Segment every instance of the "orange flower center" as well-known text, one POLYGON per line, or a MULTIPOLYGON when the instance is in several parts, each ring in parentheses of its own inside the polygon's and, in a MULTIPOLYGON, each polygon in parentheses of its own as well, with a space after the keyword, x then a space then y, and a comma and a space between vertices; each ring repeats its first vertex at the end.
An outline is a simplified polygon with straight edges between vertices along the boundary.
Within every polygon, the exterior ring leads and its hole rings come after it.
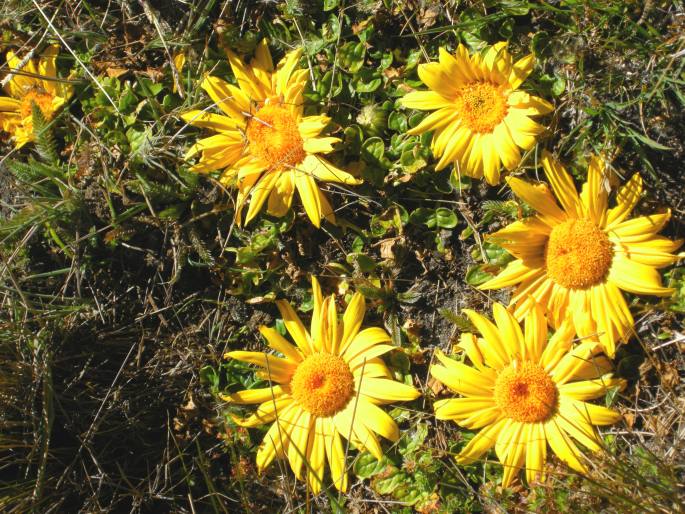
POLYGON ((462 120, 468 128, 475 132, 482 133, 490 133, 503 121, 508 111, 507 101, 500 87, 489 82, 474 82, 461 88, 455 102, 462 120))
POLYGON ((248 120, 246 132, 250 152, 273 168, 293 166, 300 164, 306 156, 303 146, 303 140, 299 132, 297 121, 293 115, 285 108, 278 105, 264 105, 248 120))
POLYGON ((20 116, 23 119, 32 115, 32 107, 34 103, 38 106, 44 115, 49 118, 51 116, 53 109, 53 95, 40 88, 32 88, 24 92, 23 98, 21 98, 20 116))
POLYGON ((538 364, 526 361, 512 364, 500 371, 496 381, 494 391, 496 403, 505 416, 516 421, 528 423, 539 422, 547 420, 555 410, 557 402, 557 388, 547 372, 538 364))
POLYGON ((554 282, 568 289, 586 289, 603 281, 611 266, 613 255, 612 245, 606 233, 593 222, 585 219, 572 219, 558 225, 552 230, 546 248, 546 262, 547 274, 554 282))
POLYGON ((308 357, 297 367, 290 384, 293 397, 301 407, 313 415, 319 417, 329 417, 343 409, 354 393, 354 379, 348 364, 339 356, 328 354, 315 354, 308 357))

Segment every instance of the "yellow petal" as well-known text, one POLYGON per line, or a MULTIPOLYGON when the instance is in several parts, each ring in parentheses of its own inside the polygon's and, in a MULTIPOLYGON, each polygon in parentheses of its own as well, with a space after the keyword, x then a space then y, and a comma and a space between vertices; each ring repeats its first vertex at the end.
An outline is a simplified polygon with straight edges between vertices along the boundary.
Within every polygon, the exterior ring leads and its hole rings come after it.
POLYGON ((539 303, 535 303, 529 312, 525 319, 525 355, 527 359, 538 362, 547 343, 547 322, 544 313, 544 309, 539 303))
POLYGON ((287 171, 280 174, 268 198, 267 211, 270 214, 277 217, 281 217, 285 215, 291 207, 295 189, 294 178, 294 173, 287 171))
POLYGON ((489 185, 498 185, 500 181, 500 171, 501 163, 497 149, 497 144, 498 144, 492 134, 483 134, 480 141, 483 164, 483 174, 489 185))
POLYGON ((619 223, 614 223, 608 233, 609 235, 619 239, 621 243, 627 244, 628 243, 645 241, 649 239, 663 228, 670 218, 671 214, 670 210, 665 211, 667 212, 638 217, 619 223))
POLYGON ((472 430, 489 425, 497 421, 501 415, 501 411, 494 401, 492 397, 485 398, 477 397, 463 398, 440 400, 435 402, 434 406, 436 419, 447 420, 453 420, 463 426, 472 430))
MULTIPOLYGON (((459 125, 455 120, 447 127, 442 131, 448 135, 449 138, 444 144, 444 152, 436 166, 436 170, 439 171, 443 169, 451 163, 461 161, 466 153, 470 143, 473 138, 473 134, 469 129, 459 125), (454 131, 453 137, 449 137, 449 135, 454 131)), ((435 145, 435 156, 439 155, 438 151, 441 150, 442 140, 442 132, 441 132, 435 145)))
POLYGON ((335 137, 320 137, 318 138, 309 138, 304 141, 303 146, 304 151, 311 154, 321 153, 326 154, 334 151, 333 144, 339 143, 341 140, 335 137))
POLYGON ((323 434, 322 419, 319 418, 314 420, 313 427, 310 431, 307 446, 306 465, 307 463, 307 481, 310 489, 314 495, 320 494, 324 476, 325 450, 325 439, 323 434))
POLYGON ((507 429, 513 432, 511 438, 508 440, 506 452, 503 459, 500 459, 504 467, 502 482, 502 487, 508 487, 516 476, 525 463, 527 444, 529 437, 529 424, 519 423, 521 424, 514 424, 507 429))
MULTIPOLYGON (((396 349, 396 347, 391 345, 378 344, 364 350, 353 357, 348 358, 346 354, 345 359, 347 361, 350 368, 353 372, 357 368, 364 368, 365 362, 396 349)), ((353 345, 350 345, 350 349, 352 349, 353 345)))
POLYGON ((382 457, 382 450, 378 440, 374 433, 369 430, 361 420, 355 406, 357 403, 352 399, 344 409, 333 416, 333 422, 338 432, 346 438, 349 438, 352 443, 359 448, 368 450, 379 461, 382 457))
MULTIPOLYGON (((595 429, 590 422, 584 410, 579 406, 574 406, 566 399, 561 399, 559 403, 559 413, 555 416, 559 428, 572 437, 586 448, 594 452, 598 452, 601 448, 600 441, 595 429)), ((586 402, 575 402, 579 404, 583 404, 586 402)))
POLYGON ((431 89, 446 97, 450 97, 457 93, 458 89, 447 74, 445 68, 438 62, 432 62, 430 63, 420 64, 417 69, 419 77, 422 81, 425 84, 431 89))
POLYGON ((407 131, 407 135, 417 135, 425 132, 442 128, 453 122, 457 121, 459 118, 459 113, 452 108, 442 108, 428 115, 416 126, 407 131))
POLYGON ((583 218, 583 208, 571 175, 565 169, 549 152, 545 150, 542 157, 542 162, 544 170, 556 197, 567 214, 573 218, 583 218))
POLYGON ((411 401, 419 397, 420 393, 413 387, 393 380, 382 378, 365 378, 361 383, 360 394, 375 400, 374 403, 388 403, 404 401, 411 401))
MULTIPOLYGON (((366 308, 365 299, 360 292, 355 293, 347 307, 343 316, 343 333, 340 345, 340 352, 344 353, 350 343, 358 334, 364 318, 366 308)), ((378 342, 390 342, 389 336, 388 339, 378 342)), ((348 355, 356 355, 352 351, 348 355)))
POLYGON ((557 223, 561 223, 566 219, 566 215, 557 205, 553 197, 547 188, 543 185, 535 186, 515 177, 507 177, 507 182, 517 196, 526 202, 537 211, 557 223))
POLYGON ((0 96, 0 112, 5 113, 12 113, 19 112, 22 105, 21 101, 8 97, 0 96))
POLYGON ((245 220, 245 224, 249 223, 260 211, 280 177, 280 172, 276 171, 269 171, 262 175, 252 188, 250 194, 250 201, 245 220))
POLYGON ((250 112, 250 101, 248 96, 238 88, 217 77, 207 76, 202 82, 201 87, 205 90, 216 105, 226 114, 239 122, 244 122, 246 117, 250 112))
POLYGON ((223 400, 228 402, 232 402, 240 404, 250 404, 270 402, 279 397, 283 394, 283 388, 279 385, 267 388, 244 390, 233 393, 220 395, 223 400))
POLYGON ((639 173, 635 173, 627 183, 619 189, 616 198, 616 207, 609 210, 607 214, 606 225, 608 229, 612 228, 623 221, 632 211, 639 200, 642 192, 642 179, 639 173))
POLYGON ((569 418, 572 413, 577 416, 581 416, 593 425, 610 425, 615 423, 622 419, 621 414, 609 408, 599 405, 592 404, 587 402, 569 399, 562 402, 569 407, 569 418))
POLYGON ((233 351, 225 354, 225 358, 230 358, 257 365, 263 368, 268 373, 284 376, 291 376, 295 371, 297 366, 291 361, 261 352, 239 351, 233 351))
POLYGON ((259 43, 256 48, 255 52, 255 56, 252 64, 258 67, 267 72, 271 72, 274 70, 274 66, 271 54, 269 48, 267 38, 263 38, 259 43))
POLYGON ((576 400, 590 400, 598 398, 602 396, 611 388, 622 388, 626 385, 624 380, 617 378, 612 375, 606 374, 599 378, 592 380, 585 380, 568 383, 558 386, 559 392, 562 396, 566 396, 576 400))
MULTIPOLYGON (((254 414, 244 419, 231 415, 233 422, 242 427, 249 428, 257 427, 271 422, 282 416, 283 414, 293 403, 292 397, 288 395, 284 395, 276 398, 268 399, 258 407, 254 414)), ((228 399, 222 396, 222 399, 226 400, 228 399)))
POLYGON ((529 485, 535 482, 542 482, 544 479, 544 468, 546 460, 547 442, 544 431, 544 426, 540 423, 533 423, 529 425, 528 440, 526 446, 526 479, 529 485))
POLYGON ((496 324, 502 336, 502 341, 508 354, 510 359, 517 356, 522 357, 527 355, 523 333, 519 324, 512 314, 502 305, 497 302, 493 304, 493 316, 496 324))
POLYGON ((670 296, 675 289, 662 287, 661 277, 656 269, 650 266, 630 260, 619 254, 614 256, 608 278, 608 280, 614 283, 623 290, 636 294, 647 294, 661 296, 670 296))
POLYGON ((529 280, 545 276, 544 270, 538 265, 530 267, 520 259, 509 263, 504 270, 495 277, 478 286, 478 288, 484 290, 499 289, 517 284, 529 280))
POLYGON ((295 184, 302 202, 304 208, 307 215, 315 227, 319 228, 323 210, 320 200, 320 192, 315 180, 312 176, 302 171, 297 170, 295 174, 295 184))
POLYGON ((533 70, 535 59, 533 55, 529 54, 513 64, 510 75, 508 77, 508 82, 512 89, 516 89, 524 82, 531 72, 533 70))
POLYGON ((340 355, 348 359, 349 359, 359 354, 363 349, 367 349, 382 343, 390 343, 391 339, 387 332, 382 328, 378 327, 369 327, 355 334, 351 340, 342 343, 339 351, 340 355))
POLYGON ((302 164, 298 166, 298 170, 313 177, 322 182, 326 182, 341 183, 349 185, 357 185, 363 182, 350 174, 334 166, 327 160, 319 156, 312 155, 308 155, 304 160, 302 164))
POLYGON ((518 147, 515 143, 506 124, 500 123, 495 128, 493 133, 495 140, 495 147, 503 164, 507 170, 513 170, 518 166, 521 160, 521 154, 518 147))
POLYGON ((257 452, 256 459, 257 468, 261 472, 266 469, 276 456, 283 456, 283 448, 287 443, 287 438, 283 433, 283 428, 281 425, 293 416, 293 414, 300 411, 294 404, 291 404, 279 413, 279 418, 269 429, 257 452))
POLYGON ((522 91, 514 91, 508 95, 507 102, 510 108, 515 110, 519 115, 534 116, 548 114, 554 110, 554 106, 546 100, 529 94, 522 91))
POLYGON ((181 114, 181 117, 185 122, 194 126, 213 129, 219 132, 226 132, 240 135, 237 129, 242 124, 233 118, 200 110, 192 110, 181 114))
POLYGON ((676 263, 681 257, 673 253, 681 247, 683 243, 683 239, 672 241, 662 236, 654 236, 653 238, 640 242, 626 244, 618 250, 623 255, 632 261, 657 268, 669 266, 676 263))
POLYGON ((605 175, 606 163, 600 157, 592 156, 588 170, 587 181, 583 187, 583 191, 581 197, 586 213, 586 217, 594 221, 598 226, 602 227, 605 225, 608 193, 604 185, 606 179, 605 175))
POLYGON ((581 473, 586 473, 586 468, 580 461, 582 455, 576 446, 567 434, 559 428, 556 417, 544 424, 545 434, 546 438, 555 454, 565 463, 575 470, 581 473))
POLYGON ((406 94, 400 101, 403 106, 407 108, 422 110, 434 110, 446 107, 451 107, 455 102, 444 97, 440 93, 433 91, 413 91, 406 94))
POLYGON ((270 91, 265 90, 264 84, 257 79, 249 66, 246 66, 240 58, 233 51, 227 51, 228 60, 234 74, 242 92, 246 95, 249 100, 262 102, 268 96, 272 96, 270 91))
POLYGON ((285 433, 289 439, 287 446, 287 455, 291 468, 298 479, 303 480, 302 468, 306 457, 307 447, 307 443, 309 439, 309 434, 312 429, 313 421, 311 414, 305 410, 301 410, 298 417, 294 418, 292 423, 288 424, 283 424, 285 429, 285 433))
POLYGON ((484 428, 477 434, 472 439, 456 458, 458 463, 464 465, 470 464, 474 462, 495 445, 499 436, 503 429, 509 425, 510 421, 508 418, 504 418, 491 425, 484 428))
POLYGON ((368 429, 378 434, 391 441, 396 442, 399 438, 399 429, 396 423, 389 415, 376 405, 360 398, 356 405, 356 411, 357 419, 365 424, 368 429))
POLYGON ((290 304, 290 303, 284 300, 278 300, 276 304, 287 330, 295 342, 298 348, 302 351, 305 356, 310 355, 312 352, 310 344, 310 336, 302 322, 290 304))
POLYGON ((430 371, 431 375, 455 392, 467 396, 485 397, 493 395, 494 385, 494 381, 489 380, 480 373, 472 368, 461 363, 454 362, 454 370, 441 365, 435 365, 431 366, 430 371))
POLYGON ((302 118, 298 124, 298 129, 302 138, 304 139, 317 137, 330 122, 330 117, 323 115, 319 115, 317 116, 310 116, 302 118))
POLYGON ((303 356, 299 351, 274 329, 262 325, 259 328, 260 333, 267 341, 269 346, 275 350, 280 352, 289 360, 298 363, 303 361, 303 356))
POLYGON ((327 418, 319 419, 322 425, 322 429, 325 436, 325 450, 331 473, 331 479, 335 487, 342 492, 347 492, 347 478, 345 460, 345 454, 340 437, 332 421, 327 418))
POLYGON ((502 338, 502 335, 497 327, 493 323, 483 316, 470 309, 464 309, 463 311, 467 316, 471 322, 482 335, 484 339, 484 343, 478 346, 483 354, 486 363, 491 367, 499 369, 505 366, 509 363, 509 353, 502 338))
POLYGON ((526 150, 530 150, 534 147, 537 140, 537 136, 544 132, 544 127, 532 120, 520 110, 514 108, 509 110, 504 122, 507 126, 514 141, 518 146, 526 150))
POLYGON ((291 81, 291 77, 299 61, 302 54, 302 49, 299 48, 288 53, 279 64, 276 74, 276 94, 285 94, 291 81))

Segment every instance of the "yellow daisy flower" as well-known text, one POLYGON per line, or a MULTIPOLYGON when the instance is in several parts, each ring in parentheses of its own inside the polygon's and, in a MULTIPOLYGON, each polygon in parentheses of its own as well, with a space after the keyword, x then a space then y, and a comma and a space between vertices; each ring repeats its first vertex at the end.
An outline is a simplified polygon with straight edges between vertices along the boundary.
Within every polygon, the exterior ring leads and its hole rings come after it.
POLYGON ((414 388, 395 381, 380 356, 394 349, 387 331, 377 327, 361 329, 366 302, 360 293, 354 294, 340 322, 337 315, 334 295, 323 298, 318 281, 312 277, 314 307, 310 330, 307 330, 289 303, 281 300, 276 303, 286 327, 296 346, 292 345, 275 330, 263 326, 259 329, 271 348, 284 355, 280 357, 260 352, 236 351, 226 353, 227 357, 261 366, 258 376, 273 382, 269 388, 242 391, 224 396, 225 400, 240 404, 260 404, 255 414, 246 419, 235 419, 241 426, 252 427, 275 421, 268 431, 255 459, 261 473, 276 457, 287 458, 297 478, 302 480, 306 471, 308 485, 315 494, 320 493, 324 472, 324 459, 328 461, 334 486, 344 492, 347 488, 345 453, 340 436, 350 440, 355 447, 368 451, 379 460, 383 455, 376 433, 394 442, 399 438, 399 430, 393 419, 378 406, 392 402, 413 400, 421 394, 414 388))
POLYGON ((522 159, 519 148, 530 150, 535 145, 537 137, 545 129, 530 118, 551 112, 554 106, 542 99, 517 90, 533 69, 534 59, 531 54, 514 63, 504 41, 489 48, 485 54, 469 54, 464 46, 460 44, 454 56, 440 47, 439 61, 418 65, 418 76, 431 90, 410 92, 401 101, 405 107, 423 110, 436 110, 407 133, 413 135, 433 131, 431 147, 434 155, 439 159, 435 169, 441 170, 451 163, 456 163, 458 171, 474 178, 485 178, 490 185, 499 184, 501 164, 509 170, 516 168, 522 159))
POLYGON ((295 188, 299 193, 306 213, 314 225, 319 228, 321 217, 335 223, 333 210, 328 200, 318 187, 317 181, 357 185, 361 181, 334 166, 321 156, 333 151, 333 144, 339 142, 340 138, 320 136, 331 119, 325 115, 303 116, 303 93, 307 80, 308 70, 296 68, 302 52, 300 48, 288 53, 275 70, 266 40, 262 40, 251 63, 247 66, 232 52, 228 51, 228 59, 238 83, 236 87, 221 79, 209 76, 204 79, 202 87, 225 115, 193 110, 182 115, 183 120, 193 125, 214 130, 217 134, 199 141, 187 152, 186 159, 201 153, 200 161, 190 169, 196 172, 207 172, 223 169, 222 183, 238 186, 236 218, 240 224, 242 207, 250 198, 245 224, 254 218, 268 199, 267 211, 274 216, 283 216, 290 208, 295 188))
POLYGON ((576 471, 583 473, 587 470, 581 453, 572 438, 594 452, 600 449, 601 441, 594 425, 608 425, 616 422, 622 417, 616 411, 584 401, 600 397, 611 387, 624 387, 624 381, 610 376, 611 362, 598 352, 601 348, 597 342, 585 341, 572 348, 574 335, 571 323, 564 323, 548 341, 546 320, 541 306, 534 307, 526 318, 523 329, 502 304, 493 304, 494 323, 470 309, 465 312, 482 337, 469 333, 462 335, 459 346, 471 362, 471 366, 436 353, 439 363, 429 369, 433 377, 464 398, 438 400, 434 406, 437 419, 454 421, 470 430, 481 429, 457 456, 458 464, 473 463, 494 446, 498 458, 504 467, 502 486, 507 487, 525 464, 527 482, 543 478, 548 444, 559 458, 576 471))
POLYGON ((56 65, 56 61, 59 51, 59 45, 50 45, 42 54, 39 60, 31 59, 24 66, 20 68, 21 60, 11 50, 6 55, 6 60, 10 73, 14 73, 11 78, 4 87, 4 92, 10 96, 0 96, 0 130, 11 133, 14 139, 16 148, 20 148, 34 139, 32 109, 33 103, 39 107, 46 119, 51 120, 56 112, 63 106, 73 93, 72 87, 58 79, 56 65))
POLYGON ((673 294, 673 289, 663 287, 658 269, 675 263, 680 257, 673 254, 682 244, 682 240, 672 241, 657 234, 670 218, 670 212, 627 219, 643 192, 640 174, 635 174, 617 193, 615 207, 609 209, 606 184, 605 161, 594 156, 589 165, 587 181, 578 196, 571 175, 546 151, 541 159, 544 169, 558 202, 545 185, 532 185, 518 178, 509 177, 508 182, 515 194, 532 206, 538 213, 525 220, 515 222, 490 236, 489 240, 499 243, 516 258, 496 277, 481 285, 480 289, 496 289, 519 284, 511 301, 518 319, 526 315, 532 303, 539 302, 547 307, 552 325, 557 328, 568 315, 580 337, 597 335, 607 355, 614 357, 617 340, 627 340, 632 332, 633 319, 621 290, 633 293, 666 296, 673 294))

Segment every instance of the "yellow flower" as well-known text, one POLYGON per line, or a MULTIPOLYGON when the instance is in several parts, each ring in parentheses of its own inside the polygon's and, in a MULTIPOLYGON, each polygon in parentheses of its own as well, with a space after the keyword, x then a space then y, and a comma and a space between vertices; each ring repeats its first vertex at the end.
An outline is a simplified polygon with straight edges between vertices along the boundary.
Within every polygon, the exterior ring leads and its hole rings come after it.
POLYGON ((311 331, 307 330, 289 303, 281 300, 277 305, 288 331, 295 342, 296 348, 273 329, 262 326, 260 330, 271 348, 283 354, 283 358, 259 352, 236 351, 227 353, 227 357, 261 366, 258 376, 273 382, 270 388, 243 391, 225 396, 226 400, 241 404, 260 404, 255 414, 246 419, 235 421, 244 426, 253 427, 275 421, 268 431, 256 457, 258 469, 262 471, 277 457, 287 458, 297 478, 303 480, 305 470, 310 489, 316 494, 320 493, 324 472, 324 459, 328 461, 334 486, 344 492, 347 488, 345 453, 340 436, 350 440, 355 447, 367 450, 379 460, 383 455, 376 433, 394 442, 399 438, 399 431, 395 421, 378 406, 383 404, 416 399, 420 394, 415 388, 395 381, 380 356, 394 349, 389 336, 382 328, 373 327, 360 330, 365 312, 365 300, 359 292, 354 295, 340 321, 337 316, 334 295, 323 298, 318 281, 312 277, 314 304, 311 331))
POLYGON ((614 424, 622 416, 613 410, 583 401, 601 397, 611 387, 624 387, 624 381, 610 376, 611 362, 603 355, 598 355, 600 344, 588 340, 572 348, 574 334, 571 323, 565 323, 547 341, 547 324, 542 307, 538 305, 526 316, 524 330, 502 304, 495 303, 493 309, 495 324, 473 311, 464 311, 483 338, 467 333, 462 336, 459 346, 466 354, 473 366, 452 360, 441 353, 436 354, 441 364, 432 365, 430 372, 433 376, 464 398, 438 400, 434 406, 437 419, 453 420, 469 430, 481 429, 456 458, 459 464, 471 464, 494 446, 498 458, 504 467, 502 485, 506 488, 525 464, 527 482, 543 478, 548 444, 557 456, 572 468, 582 473, 586 471, 582 455, 572 438, 594 452, 600 449, 601 441, 593 425, 614 424))
POLYGON ((50 45, 42 54, 37 62, 33 59, 29 60, 24 66, 20 68, 21 60, 11 50, 6 54, 6 61, 11 73, 15 73, 4 87, 4 91, 10 96, 0 96, 0 129, 13 135, 16 149, 34 140, 32 110, 34 104, 39 107, 46 119, 50 120, 72 95, 73 91, 71 87, 58 79, 55 61, 59 52, 59 45, 50 45))
POLYGON ((439 61, 418 65, 418 76, 431 90, 408 93, 402 100, 403 106, 423 110, 436 110, 407 133, 414 135, 434 131, 431 146, 434 155, 440 159, 435 169, 441 170, 451 163, 456 163, 458 171, 474 178, 485 178, 490 185, 499 184, 501 164, 509 170, 516 168, 522 159, 519 148, 530 150, 535 145, 537 136, 545 129, 529 117, 549 113, 554 107, 544 100, 517 89, 532 71, 534 58, 529 55, 514 63, 503 41, 489 48, 484 55, 471 54, 460 44, 454 56, 440 47, 439 61))
POLYGON ((483 289, 496 289, 519 284, 511 300, 517 319, 522 319, 535 301, 547 306, 552 326, 557 327, 569 315, 579 336, 584 337, 597 335, 607 354, 613 358, 617 341, 626 340, 632 332, 633 320, 621 290, 633 293, 669 296, 674 290, 662 286, 658 269, 675 263, 679 257, 673 254, 682 244, 682 240, 672 241, 657 234, 670 218, 670 212, 627 219, 643 192, 640 174, 635 174, 616 194, 616 207, 609 209, 606 184, 605 161, 593 156, 589 167, 587 180, 578 196, 571 175, 546 151, 542 158, 542 164, 559 204, 545 185, 532 185, 518 178, 509 178, 508 182, 515 194, 532 206, 538 213, 527 220, 515 222, 490 236, 489 240, 499 243, 516 258, 496 277, 479 287, 483 289))
POLYGON ((307 80, 308 70, 296 68, 301 55, 301 49, 289 52, 275 70, 266 40, 262 40, 250 65, 246 65, 232 52, 228 51, 228 59, 238 83, 238 88, 216 77, 207 76, 201 85, 226 116, 195 110, 181 116, 187 123, 214 130, 217 134, 197 142, 186 154, 187 159, 201 152, 201 159, 192 169, 198 173, 223 169, 222 183, 238 186, 236 217, 240 224, 242 207, 250 196, 245 222, 249 222, 261 209, 268 197, 267 211, 274 216, 283 216, 290 208, 295 188, 299 192, 305 211, 314 225, 319 228, 321 217, 335 223, 333 210, 328 200, 318 187, 317 181, 342 183, 352 185, 362 182, 334 166, 320 155, 334 151, 332 145, 341 140, 334 137, 319 137, 331 119, 325 115, 303 116, 303 93, 307 80))

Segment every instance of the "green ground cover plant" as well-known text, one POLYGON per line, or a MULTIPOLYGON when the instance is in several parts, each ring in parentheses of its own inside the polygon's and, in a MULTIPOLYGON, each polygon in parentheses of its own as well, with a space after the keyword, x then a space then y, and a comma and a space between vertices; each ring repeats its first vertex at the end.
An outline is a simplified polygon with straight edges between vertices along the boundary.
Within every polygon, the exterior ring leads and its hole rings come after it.
MULTIPOLYGON (((0 483, 0 511, 9 513, 394 512, 681 512, 684 493, 684 420, 685 278, 677 242, 684 237, 685 175, 685 5, 682 1, 362 0, 115 0, 7 0, 0 5, 0 483), (468 459, 487 426, 446 411, 472 393, 463 392, 464 367, 517 379, 516 326, 538 326, 540 349, 570 329, 567 352, 588 349, 582 380, 605 380, 583 398, 595 406, 587 425, 603 425, 581 442, 583 474, 554 436, 539 469, 526 471, 525 457, 500 447, 468 459), (590 314, 567 323, 561 299, 530 315, 525 294, 506 311, 520 281, 500 287, 496 280, 523 259, 506 231, 537 218, 549 221, 538 239, 559 225, 585 246, 609 236, 642 266, 618 269, 618 250, 602 259, 567 262, 561 243, 537 240, 545 276, 551 276, 557 289, 582 290, 593 268, 611 288, 602 302, 571 305, 590 314), (335 394, 348 395, 372 416, 291 432, 286 457, 262 466, 271 431, 285 428, 272 418, 246 423, 259 408, 248 395, 273 403, 271 381, 322 418, 340 407, 335 394), (498 92, 510 86, 512 74, 501 72, 496 86, 457 92, 449 105, 435 95, 457 86, 436 69, 451 59, 504 63, 527 74, 500 105, 498 92), (612 229, 598 206, 595 228, 546 219, 545 206, 560 204, 566 212, 606 194, 608 210, 634 195, 634 229, 612 229), (324 363, 381 382, 388 397, 358 396, 342 370, 332 392, 322 389, 315 368, 293 371, 309 350, 342 356, 324 363), (508 113, 518 105, 531 119, 489 148, 484 137, 501 122, 489 105, 508 113), (506 324, 503 362, 480 361, 476 347, 500 348, 482 318, 506 324), (434 113, 453 104, 478 115, 440 126, 434 113), (378 330, 354 343, 361 296, 364 300, 363 329, 378 330), (268 340, 278 351, 256 373, 268 340), (322 464, 336 436, 343 450, 322 464), (347 344, 369 357, 344 355, 347 344), (311 338, 304 337, 293 320, 301 319, 311 338), (639 245, 656 240, 657 252, 639 245), (344 487, 336 461, 348 476, 344 487)), ((549 420, 563 395, 544 381, 552 405, 539 403, 516 421, 526 424, 549 420)), ((517 406, 501 382, 487 391, 499 409, 517 406)))

